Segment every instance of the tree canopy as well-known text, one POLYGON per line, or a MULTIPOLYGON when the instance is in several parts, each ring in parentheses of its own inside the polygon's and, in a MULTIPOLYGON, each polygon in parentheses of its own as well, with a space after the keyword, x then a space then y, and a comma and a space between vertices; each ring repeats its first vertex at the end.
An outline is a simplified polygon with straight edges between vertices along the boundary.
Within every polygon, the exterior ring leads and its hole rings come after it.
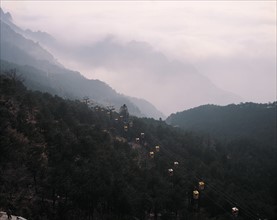
POLYGON ((67 100, 45 93, 28 91, 19 80, 12 80, 9 75, 2 73, 0 77, 0 186, 0 209, 11 209, 14 214, 23 216, 29 219, 102 219, 106 220, 111 219, 125 220, 136 219, 193 219, 197 217, 204 219, 232 219, 231 207, 238 207, 239 211, 238 219, 276 218, 276 156, 276 147, 265 147, 254 139, 240 139, 224 142, 208 136, 175 128, 162 121, 130 116, 120 119, 128 106, 118 113, 111 109, 98 106, 92 106, 78 100, 67 100), (192 193, 199 190, 199 199, 195 200, 192 193), (198 182, 205 182, 205 188, 202 192, 198 182))

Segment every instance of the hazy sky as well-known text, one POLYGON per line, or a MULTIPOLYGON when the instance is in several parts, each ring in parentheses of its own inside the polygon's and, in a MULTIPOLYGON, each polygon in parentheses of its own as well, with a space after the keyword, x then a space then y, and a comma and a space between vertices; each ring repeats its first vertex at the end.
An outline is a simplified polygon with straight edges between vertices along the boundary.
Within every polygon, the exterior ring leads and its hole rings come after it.
MULTIPOLYGON (((58 39, 78 44, 85 44, 99 40, 108 34, 116 35, 123 43, 132 40, 145 41, 149 43, 157 50, 162 52, 170 59, 177 59, 191 62, 201 73, 211 79, 217 86, 240 96, 246 101, 265 102, 276 100, 276 1, 167 1, 10 1, 1 0, 1 8, 12 13, 15 23, 24 28, 46 31, 58 39)), ((139 95, 126 90, 106 75, 101 76, 100 72, 96 73, 86 67, 61 59, 65 65, 76 70, 80 70, 86 76, 92 78, 97 77, 105 81, 118 91, 131 95, 139 95)))

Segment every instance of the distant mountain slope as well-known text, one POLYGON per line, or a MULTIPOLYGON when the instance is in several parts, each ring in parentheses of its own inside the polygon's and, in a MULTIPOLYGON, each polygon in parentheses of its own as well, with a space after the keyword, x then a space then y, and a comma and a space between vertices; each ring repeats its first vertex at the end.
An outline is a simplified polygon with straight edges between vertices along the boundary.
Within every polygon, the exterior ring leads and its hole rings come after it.
POLYGON ((0 7, 0 13, 1 21, 9 26, 16 32, 22 35, 27 38, 32 40, 36 42, 39 42, 43 44, 55 44, 56 41, 54 37, 53 37, 49 34, 45 32, 39 31, 33 31, 29 29, 24 30, 13 23, 13 20, 11 15, 9 12, 5 13, 0 7))
POLYGON ((68 99, 81 99, 86 96, 90 98, 96 104, 100 104, 105 106, 112 105, 118 110, 123 103, 127 105, 130 113, 137 116, 141 117, 145 117, 147 115, 142 114, 137 106, 136 106, 124 96, 119 94, 104 82, 97 80, 89 80, 84 77, 79 73, 65 69, 60 69, 59 72, 47 72, 28 65, 20 65, 5 61, 1 60, 1 70, 7 72, 12 69, 16 69, 17 74, 23 78, 24 82, 30 89, 42 91, 47 92, 61 96, 68 99))
POLYGON ((164 119, 166 118, 164 114, 156 109, 151 103, 143 99, 135 98, 136 97, 131 97, 127 96, 126 98, 136 105, 142 112, 146 112, 150 115, 154 115, 156 116, 155 119, 164 119))
POLYGON ((188 130, 198 131, 210 134, 217 137, 230 139, 231 138, 251 138, 266 142, 272 145, 276 144, 276 103, 266 104, 245 103, 237 105, 220 106, 212 105, 206 105, 170 115, 166 120, 167 123, 188 130))
POLYGON ((132 96, 137 96, 146 97, 153 103, 166 113, 169 114, 176 110, 176 106, 180 110, 206 104, 217 104, 224 105, 232 103, 238 103, 243 100, 237 95, 219 88, 209 79, 199 72, 195 66, 189 62, 176 60, 172 60, 162 52, 155 50, 148 42, 135 41, 131 41, 127 43, 120 42, 116 37, 109 36, 104 39, 92 44, 69 48, 69 51, 57 51, 61 56, 70 61, 74 61, 83 66, 87 67, 88 71, 93 71, 95 75, 109 80, 109 84, 114 85, 115 88, 121 91, 130 90, 134 88, 132 96), (163 95, 161 99, 161 92, 163 95))
POLYGON ((63 67, 54 57, 53 55, 43 48, 42 48, 40 44, 26 38, 20 34, 14 31, 9 25, 1 21, 1 31, 0 35, 1 55, 1 60, 5 60, 22 65, 30 65, 45 71, 56 71, 63 67))
MULTIPOLYGON (((165 113, 169 114, 176 110, 176 105, 179 110, 210 103, 224 105, 231 103, 240 103, 243 99, 237 95, 219 88, 211 81, 199 72, 195 66, 189 62, 176 60, 170 60, 163 52, 155 50, 149 43, 135 40, 125 43, 118 41, 117 37, 110 35, 94 43, 85 42, 84 45, 77 46, 73 45, 64 45, 64 43, 56 41, 51 35, 41 31, 23 30, 12 23, 11 15, 2 11, 1 13, 4 20, 14 31, 29 39, 30 39, 49 49, 55 54, 62 58, 65 62, 78 64, 72 68, 78 69, 82 67, 84 72, 95 72, 93 77, 102 79, 119 91, 132 91, 132 96, 139 97, 147 97, 147 99, 165 113), (167 92, 160 99, 161 90, 167 92)), ((159 111, 154 110, 152 117, 159 118, 159 111)), ((148 106, 147 109, 153 108, 153 104, 152 107, 148 106)))
POLYGON ((99 80, 90 80, 81 75, 79 72, 69 70, 65 68, 56 60, 54 56, 42 47, 39 42, 35 43, 32 39, 27 39, 25 33, 29 33, 29 35, 35 35, 46 40, 52 38, 45 33, 41 32, 24 31, 15 25, 9 17, 7 13, 4 13, 1 8, 1 30, 0 35, 1 39, 0 43, 1 49, 0 60, 1 58, 1 70, 7 70, 16 68, 17 72, 23 76, 25 80, 25 83, 29 88, 49 92, 66 98, 81 99, 86 96, 96 102, 105 106, 112 105, 118 110, 123 104, 127 105, 131 114, 141 117, 150 117, 157 118, 161 117, 161 113, 151 104, 148 102, 144 102, 148 107, 142 110, 127 97, 118 93, 107 84, 99 80), (151 109, 151 112, 143 111, 147 109, 151 109))

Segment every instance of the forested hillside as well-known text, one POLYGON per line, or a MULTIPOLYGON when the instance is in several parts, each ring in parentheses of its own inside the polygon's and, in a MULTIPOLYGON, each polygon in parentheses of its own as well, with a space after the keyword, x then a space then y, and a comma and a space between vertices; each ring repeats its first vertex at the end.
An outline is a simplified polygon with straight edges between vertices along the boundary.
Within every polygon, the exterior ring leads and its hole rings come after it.
POLYGON ((29 220, 34 219, 64 220, 69 219, 119 220, 144 219, 215 219, 219 220, 238 219, 276 219, 276 147, 265 147, 253 140, 241 139, 224 143, 210 137, 199 135, 169 126, 165 122, 151 119, 139 119, 128 114, 128 107, 123 103, 118 113, 111 108, 101 108, 95 105, 91 106, 78 100, 67 100, 45 93, 28 91, 23 85, 17 75, 10 72, 1 74, 0 83, 0 210, 11 209, 13 214, 23 216, 29 220), (232 207, 237 207, 239 211, 238 215, 232 215, 232 207), (198 197, 192 192, 199 191, 198 197), (204 188, 198 182, 204 182, 204 188))
POLYGON ((237 105, 233 104, 225 106, 209 105, 205 105, 174 114, 170 115, 166 120, 167 123, 184 129, 209 134, 215 137, 228 140, 240 138, 246 138, 253 139, 260 142, 264 145, 276 146, 276 118, 277 114, 276 107, 276 102, 265 104, 249 103, 242 103, 237 105))

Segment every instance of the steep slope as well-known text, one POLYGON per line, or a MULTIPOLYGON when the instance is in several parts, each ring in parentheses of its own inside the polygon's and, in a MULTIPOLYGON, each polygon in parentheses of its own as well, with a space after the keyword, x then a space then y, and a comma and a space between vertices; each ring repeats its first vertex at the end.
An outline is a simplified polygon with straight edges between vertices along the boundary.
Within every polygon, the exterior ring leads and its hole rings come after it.
POLYGON ((95 75, 101 77, 119 91, 132 91, 132 96, 141 97, 147 97, 147 99, 168 114, 176 111, 176 107, 181 110, 204 104, 224 104, 237 103, 243 100, 236 95, 219 88, 206 77, 199 72, 195 66, 188 62, 176 60, 171 60, 163 53, 154 49, 148 42, 133 41, 126 43, 121 42, 115 37, 109 36, 104 39, 92 44, 85 45, 78 47, 70 47, 67 52, 57 51, 64 60, 75 61, 80 64, 95 75))
POLYGON ((28 39, 30 39, 36 42, 39 42, 43 44, 44 45, 53 45, 57 42, 56 41, 52 36, 45 32, 39 31, 33 31, 29 29, 25 30, 21 29, 21 28, 14 24, 11 14, 8 12, 5 13, 2 9, 1 7, 0 9, 0 17, 2 22, 6 24, 16 32, 28 39))
POLYGON ((68 99, 78 99, 80 100, 87 96, 94 104, 99 104, 105 106, 113 105, 117 111, 123 103, 128 104, 131 114, 139 116, 144 116, 136 106, 126 98, 122 95, 119 94, 109 86, 103 82, 98 80, 89 80, 84 77, 79 73, 65 69, 59 69, 55 66, 58 72, 54 71, 48 72, 38 69, 28 65, 19 65, 5 61, 1 60, 1 70, 5 72, 9 72, 15 69, 17 74, 23 79, 25 84, 31 89, 36 90, 47 92, 61 96, 68 99))
POLYGON ((95 102, 106 106, 109 105, 113 105, 118 110, 120 106, 124 103, 128 105, 131 114, 138 116, 160 118, 160 113, 152 104, 145 102, 149 107, 147 108, 153 110, 150 112, 145 112, 138 107, 131 101, 123 95, 119 94, 109 86, 101 81, 97 80, 90 80, 85 78, 78 72, 69 70, 65 68, 55 59, 53 55, 43 48, 38 42, 36 44, 33 40, 25 38, 28 36, 32 36, 32 38, 43 39, 47 42, 51 41, 52 38, 45 33, 40 32, 24 31, 15 25, 6 13, 6 14, 1 10, 1 57, 1 68, 6 71, 8 71, 12 68, 16 68, 18 73, 24 77, 26 84, 30 88, 48 92, 72 99, 81 99, 85 96, 87 96, 95 102))
MULTIPOLYGON (((164 119, 166 118, 164 114, 156 109, 152 104, 147 101, 146 100, 133 97, 131 97, 127 96, 126 98, 136 105, 142 112, 147 112, 148 115, 156 116, 152 118, 159 119, 164 119)), ((144 116, 147 117, 147 115, 144 116)))
MULTIPOLYGON (((175 60, 171 60, 163 53, 154 49, 151 45, 146 42, 137 41, 135 40, 125 43, 120 42, 116 37, 111 35, 94 43, 87 42, 83 45, 79 46, 71 45, 65 45, 61 42, 58 42, 46 33, 42 32, 35 32, 28 30, 23 31, 12 23, 8 22, 15 31, 33 40, 38 41, 62 58, 64 62, 75 63, 72 67, 76 69, 82 68, 82 71, 88 73, 93 72, 92 77, 102 79, 118 91, 125 93, 131 91, 131 96, 140 97, 147 97, 147 100, 159 107, 164 113, 169 114, 176 111, 176 107, 180 110, 189 108, 205 104, 218 104, 223 105, 233 103, 238 103, 244 100, 235 94, 222 90, 212 83, 208 78, 203 75, 189 62, 175 60), (163 94, 161 99, 160 94, 163 94)), ((155 118, 158 118, 159 113, 155 111, 155 118)))
POLYGON ((50 70, 61 67, 63 66, 55 60, 54 56, 44 49, 37 43, 36 43, 31 40, 25 38, 21 35, 15 32, 9 25, 1 21, 1 31, 0 35, 1 39, 0 44, 1 42, 1 59, 23 65, 30 65, 46 71, 48 67, 50 70))
POLYGON ((128 117, 98 106, 91 108, 87 105, 78 101, 63 100, 62 98, 44 93, 28 91, 14 75, 0 75, 0 199, 0 208, 11 209, 14 215, 20 215, 30 219, 60 220, 73 219, 118 219, 122 220, 159 218, 164 219, 212 219, 225 220, 232 219, 231 209, 235 204, 240 210, 238 219, 251 220, 260 218, 275 219, 276 200, 274 200, 276 180, 276 148, 266 148, 259 143, 242 140, 223 144, 213 139, 185 132, 167 125, 161 121, 128 117), (193 200, 192 193, 197 188, 200 192, 199 201, 193 200), (199 181, 205 181, 205 190, 200 191, 199 181), (168 169, 173 169, 173 173, 168 173, 168 169), (180 162, 177 166, 172 162, 180 162), (155 156, 149 156, 151 151, 155 156))
POLYGON ((219 138, 233 139, 242 138, 246 138, 255 139, 268 144, 271 146, 276 146, 276 102, 274 103, 266 104, 244 103, 236 105, 221 106, 209 105, 202 106, 170 115, 166 120, 167 123, 188 130, 206 133, 219 138))

